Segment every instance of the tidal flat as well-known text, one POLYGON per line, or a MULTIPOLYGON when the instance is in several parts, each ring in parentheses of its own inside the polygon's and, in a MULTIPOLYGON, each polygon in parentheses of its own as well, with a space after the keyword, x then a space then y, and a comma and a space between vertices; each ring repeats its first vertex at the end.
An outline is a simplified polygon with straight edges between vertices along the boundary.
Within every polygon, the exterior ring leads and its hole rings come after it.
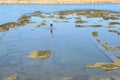
MULTIPOLYGON (((1 12, 0 10, 1 15, 0 24, 0 80, 119 80, 120 78, 120 11, 115 11, 107 6, 114 7, 110 4, 105 5, 87 5, 81 9, 78 8, 84 5, 69 5, 70 7, 67 5, 49 5, 48 4, 49 8, 44 5, 6 5, 12 8, 7 8, 3 5, 0 5, 1 12), (13 11, 10 13, 5 13, 7 9, 7 11, 13 11), (95 8, 92 6, 97 6, 100 8, 95 8), (51 28, 51 20, 53 25, 51 28), (5 8, 4 10, 1 8, 5 8)), ((115 7, 120 6, 119 4, 114 4, 115 7)))

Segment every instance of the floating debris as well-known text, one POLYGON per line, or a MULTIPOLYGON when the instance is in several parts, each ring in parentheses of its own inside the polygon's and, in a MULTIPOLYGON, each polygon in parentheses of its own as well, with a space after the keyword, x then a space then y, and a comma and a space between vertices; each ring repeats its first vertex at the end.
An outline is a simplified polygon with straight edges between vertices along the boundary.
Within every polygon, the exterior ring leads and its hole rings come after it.
POLYGON ((51 52, 50 50, 34 50, 34 52, 33 50, 29 56, 31 58, 44 59, 46 59, 50 57, 52 53, 51 52))
POLYGON ((108 43, 104 43, 103 46, 105 49, 110 50, 120 50, 120 47, 111 47, 108 43))
POLYGON ((92 35, 96 37, 98 36, 98 32, 92 32, 92 35))
POLYGON ((14 76, 11 76, 5 79, 6 80, 17 80, 17 79, 16 75, 12 75, 14 76))

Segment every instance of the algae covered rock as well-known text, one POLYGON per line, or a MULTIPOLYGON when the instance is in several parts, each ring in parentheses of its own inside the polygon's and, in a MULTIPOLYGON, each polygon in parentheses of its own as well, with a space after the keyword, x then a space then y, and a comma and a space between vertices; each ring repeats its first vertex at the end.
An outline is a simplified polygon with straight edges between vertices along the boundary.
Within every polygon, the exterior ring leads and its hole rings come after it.
POLYGON ((97 63, 95 64, 89 64, 85 67, 88 68, 99 68, 103 70, 108 71, 113 70, 120 69, 120 67, 119 63, 97 63))
POLYGON ((118 35, 120 35, 120 32, 116 30, 108 30, 109 32, 113 32, 117 34, 118 35))
POLYGON ((79 19, 74 22, 76 23, 87 23, 87 21, 84 21, 80 19, 79 19))
POLYGON ((19 19, 18 17, 18 22, 11 22, 5 23, 0 25, 0 32, 5 32, 9 30, 11 28, 19 27, 27 24, 32 23, 30 21, 31 17, 26 15, 21 16, 19 19))
POLYGON ((16 75, 12 75, 14 76, 11 76, 5 79, 6 80, 17 80, 17 79, 16 75))
POLYGON ((104 43, 103 46, 105 49, 110 50, 120 50, 120 46, 116 47, 111 47, 108 43, 104 43))
POLYGON ((45 20, 44 19, 41 23, 36 26, 37 27, 46 26, 47 25, 45 20))
POLYGON ((31 58, 42 59, 46 59, 50 57, 52 53, 51 52, 50 50, 34 50, 33 52, 32 50, 29 56, 31 58))
POLYGON ((109 25, 120 25, 120 22, 110 22, 109 25))
POLYGON ((101 42, 101 40, 100 39, 96 39, 97 42, 101 42))
POLYGON ((92 32, 92 35, 96 37, 98 36, 98 32, 92 32))

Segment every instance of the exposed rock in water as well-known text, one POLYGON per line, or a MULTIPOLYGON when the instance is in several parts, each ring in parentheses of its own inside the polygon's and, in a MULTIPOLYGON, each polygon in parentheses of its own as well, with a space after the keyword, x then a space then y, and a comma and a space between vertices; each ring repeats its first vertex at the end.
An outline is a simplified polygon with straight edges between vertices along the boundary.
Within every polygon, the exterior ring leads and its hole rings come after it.
POLYGON ((9 28, 12 28, 20 26, 18 23, 14 22, 10 22, 8 23, 7 23, 0 25, 0 32, 5 32, 9 30, 9 28))
POLYGON ((50 50, 34 50, 33 52, 32 50, 29 56, 31 58, 42 59, 46 59, 50 57, 52 53, 51 52, 50 50))
POLYGON ((120 22, 110 22, 109 25, 120 25, 120 22))
POLYGON ((18 19, 18 22, 10 22, 0 25, 0 32, 5 32, 9 30, 9 28, 13 28, 18 27, 31 23, 30 21, 31 17, 29 16, 24 15, 22 16, 18 19))
POLYGON ((17 80, 17 78, 14 74, 13 76, 11 76, 5 79, 6 80, 17 80))
POLYGON ((96 37, 98 36, 98 32, 92 32, 92 35, 96 37))
POLYGON ((43 13, 41 11, 37 11, 31 14, 33 15, 30 16, 39 16, 43 13))
POLYGON ((75 25, 75 27, 79 28, 83 28, 87 26, 81 25, 75 25))
POLYGON ((114 63, 102 63, 90 64, 87 65, 86 68, 99 68, 103 70, 108 71, 113 70, 120 69, 120 63, 116 62, 114 63))
POLYGON ((120 19, 114 16, 108 17, 110 16, 103 16, 104 21, 105 20, 109 20, 109 19, 113 20, 117 20, 120 19))
POLYGON ((37 27, 46 26, 46 21, 44 19, 41 23, 36 26, 37 27))
POLYGON ((54 79, 57 80, 75 80, 71 77, 62 77, 64 78, 54 79))
POLYGON ((97 27, 95 28, 99 27, 102 27, 102 25, 93 25, 90 27, 97 27))
POLYGON ((101 42, 101 40, 100 39, 96 39, 97 42, 101 42))
POLYGON ((48 18, 55 18, 55 16, 53 15, 49 15, 48 18))
POLYGON ((75 23, 87 23, 87 21, 84 21, 80 19, 79 18, 76 22, 75 20, 75 23))
POLYGON ((103 46, 105 49, 110 50, 120 50, 120 47, 112 47, 109 45, 107 44, 109 43, 104 43, 103 46))
POLYGON ((109 30, 107 31, 117 33, 117 35, 120 35, 120 32, 116 30, 109 30))

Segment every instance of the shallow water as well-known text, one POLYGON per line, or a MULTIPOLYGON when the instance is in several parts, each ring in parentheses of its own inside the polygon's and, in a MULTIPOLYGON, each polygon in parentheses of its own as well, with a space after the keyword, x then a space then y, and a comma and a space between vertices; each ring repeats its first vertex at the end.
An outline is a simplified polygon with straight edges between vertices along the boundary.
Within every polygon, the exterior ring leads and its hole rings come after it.
MULTIPOLYGON (((56 23, 55 22, 51 33, 50 25, 49 27, 50 18, 42 19, 41 18, 32 16, 31 22, 32 21, 37 23, 30 24, 23 26, 9 29, 7 32, 0 32, 0 38, 1 36, 0 43, 0 80, 6 79, 5 78, 13 75, 17 75, 18 80, 69 80, 67 79, 62 79, 65 78, 72 78, 72 80, 93 80, 90 78, 94 78, 118 77, 119 79, 120 72, 119 70, 107 72, 99 69, 89 69, 85 68, 86 65, 98 62, 112 62, 109 58, 105 56, 102 50, 98 48, 94 42, 94 38, 91 33, 95 31, 98 31, 100 35, 97 37, 108 42, 112 45, 115 46, 119 46, 120 36, 116 35, 113 33, 107 32, 109 28, 103 27, 105 28, 94 28, 90 27, 84 28, 76 28, 75 26, 74 19, 70 20, 69 23, 59 22, 60 23, 56 23), (52 54, 49 58, 44 60, 36 59, 29 58, 28 56, 32 50, 51 50, 52 54), (35 26, 40 22, 43 20, 46 20, 47 25, 43 27, 36 28, 35 26), (113 38, 114 35, 114 40, 113 38)), ((82 10, 91 9, 99 9, 112 11, 119 12, 118 6, 120 6, 119 4, 107 4, 105 5, 0 5, 0 19, 1 17, 0 22, 1 24, 9 22, 16 21, 20 16, 25 14, 28 15, 34 11, 53 12, 61 10, 71 10, 78 9, 82 10), (113 6, 117 9, 115 9, 109 7, 114 7, 113 6), (95 6, 101 6, 99 7, 93 7, 95 6)), ((99 23, 96 20, 99 18, 91 20, 88 19, 89 23, 86 23, 87 25, 96 23, 104 25, 104 26, 108 25, 106 21, 99 23)), ((110 51, 110 53, 115 53, 115 55, 120 56, 120 50, 116 50, 118 51, 110 51)), ((119 28, 119 25, 115 26, 119 28)))

